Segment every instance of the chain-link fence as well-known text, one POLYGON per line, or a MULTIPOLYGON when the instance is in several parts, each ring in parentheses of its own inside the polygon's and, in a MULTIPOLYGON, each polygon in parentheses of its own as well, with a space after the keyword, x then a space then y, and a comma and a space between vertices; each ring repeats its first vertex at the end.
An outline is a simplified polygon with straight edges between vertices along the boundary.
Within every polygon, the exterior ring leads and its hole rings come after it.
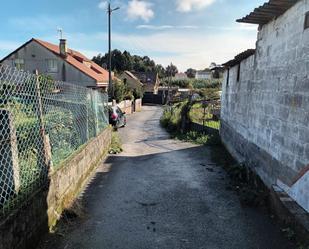
POLYGON ((63 162, 76 152, 92 138, 98 135, 108 124, 108 100, 107 95, 94 90, 63 82, 57 82, 46 76, 41 76, 20 71, 16 69, 0 65, 0 215, 6 214, 16 207, 36 191, 47 184, 49 167, 58 168, 62 166, 63 162))

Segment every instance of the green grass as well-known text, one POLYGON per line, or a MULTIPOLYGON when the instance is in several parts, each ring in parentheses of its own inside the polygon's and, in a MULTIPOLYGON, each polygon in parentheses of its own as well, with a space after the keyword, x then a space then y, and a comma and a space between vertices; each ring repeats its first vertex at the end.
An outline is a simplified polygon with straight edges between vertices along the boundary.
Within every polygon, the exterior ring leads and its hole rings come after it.
MULTIPOLYGON (((160 120, 161 126, 167 129, 167 131, 171 133, 174 138, 184 141, 190 142, 201 145, 216 145, 220 144, 220 137, 216 134, 207 134, 200 132, 192 131, 184 132, 186 133, 181 132, 181 114, 189 109, 192 110, 192 108, 190 109, 190 104, 187 102, 182 102, 176 104, 171 107, 167 107, 164 111, 162 116, 160 120)), ((215 129, 219 129, 220 122, 211 120, 207 122, 208 126, 215 129)), ((196 114, 197 117, 201 117, 200 108, 194 108, 192 113, 189 113, 189 117, 196 114)), ((194 104, 198 107, 202 104, 194 104)))
POLYGON ((204 108, 203 108, 201 103, 195 103, 191 108, 189 113, 189 117, 192 122, 197 123, 203 125, 203 124, 208 127, 219 130, 220 126, 220 121, 212 120, 213 119, 213 115, 210 113, 210 109, 208 108, 206 108, 206 112, 204 115, 204 108))
POLYGON ((183 134, 179 133, 176 133, 172 134, 173 137, 179 140, 189 142, 200 145, 218 145, 222 142, 220 142, 220 138, 216 135, 210 134, 206 134, 194 131, 190 131, 188 132, 183 134))
POLYGON ((118 133, 114 131, 112 134, 112 138, 110 147, 109 152, 109 154, 118 154, 122 152, 123 151, 122 147, 122 143, 118 133))

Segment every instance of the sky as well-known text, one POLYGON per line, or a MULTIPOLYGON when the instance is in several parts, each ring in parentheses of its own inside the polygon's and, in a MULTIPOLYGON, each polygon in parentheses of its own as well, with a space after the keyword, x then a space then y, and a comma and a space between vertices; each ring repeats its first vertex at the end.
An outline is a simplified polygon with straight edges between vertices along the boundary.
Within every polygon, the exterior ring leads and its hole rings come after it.
MULTIPOLYGON (((112 7, 121 7, 112 14, 112 48, 143 56, 147 55, 163 66, 174 63, 181 72, 189 68, 202 69, 207 68, 211 62, 224 63, 239 53, 249 48, 254 48, 257 35, 257 25, 239 24, 234 21, 248 14, 256 7, 263 4, 266 0, 111 0, 112 7)), ((98 54, 107 52, 107 1, 99 0, 11 0, 1 2, 0 17, 0 58, 2 58, 30 39, 37 38, 57 44, 59 37, 58 29, 61 28, 70 48, 80 51, 90 58, 98 54)))

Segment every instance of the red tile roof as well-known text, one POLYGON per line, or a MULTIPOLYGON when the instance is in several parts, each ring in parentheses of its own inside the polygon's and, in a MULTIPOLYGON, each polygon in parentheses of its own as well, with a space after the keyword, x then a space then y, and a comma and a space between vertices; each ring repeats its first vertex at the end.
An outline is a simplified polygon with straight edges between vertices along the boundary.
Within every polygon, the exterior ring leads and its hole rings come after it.
POLYGON ((64 60, 85 74, 94 79, 98 83, 107 83, 109 79, 109 75, 107 70, 104 69, 98 65, 94 62, 90 60, 85 56, 79 52, 71 49, 68 49, 68 56, 65 58, 61 57, 60 54, 59 46, 37 39, 31 39, 47 49, 63 59, 64 60))

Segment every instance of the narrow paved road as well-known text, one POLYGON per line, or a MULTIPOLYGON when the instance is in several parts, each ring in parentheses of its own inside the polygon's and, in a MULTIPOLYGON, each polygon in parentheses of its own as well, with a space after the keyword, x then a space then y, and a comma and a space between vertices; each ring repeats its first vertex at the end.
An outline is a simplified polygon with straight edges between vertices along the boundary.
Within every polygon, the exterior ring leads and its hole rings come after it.
POLYGON ((236 194, 228 188, 228 179, 225 173, 213 158, 211 148, 198 146, 169 139, 168 134, 159 127, 159 120, 162 110, 158 107, 144 107, 143 112, 128 117, 128 126, 120 131, 124 146, 124 152, 117 156, 109 157, 106 162, 101 165, 92 181, 82 196, 81 201, 85 207, 85 217, 74 221, 64 233, 64 237, 58 236, 47 238, 47 242, 43 242, 40 248, 75 249, 182 249, 287 249, 294 248, 282 235, 279 228, 265 215, 254 209, 242 207, 236 194))

